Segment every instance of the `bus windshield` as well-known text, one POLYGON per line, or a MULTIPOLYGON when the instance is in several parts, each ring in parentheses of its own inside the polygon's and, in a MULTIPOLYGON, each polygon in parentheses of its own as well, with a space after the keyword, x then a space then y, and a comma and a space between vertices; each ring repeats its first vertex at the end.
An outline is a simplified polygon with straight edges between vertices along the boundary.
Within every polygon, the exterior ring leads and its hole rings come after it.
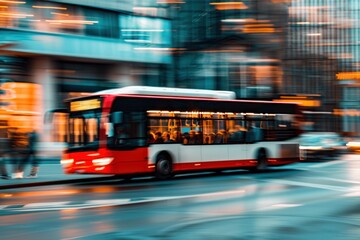
POLYGON ((68 129, 69 133, 68 138, 69 150, 74 149, 82 149, 80 150, 89 149, 97 149, 99 145, 99 126, 101 114, 101 109, 96 110, 80 111, 70 113, 69 118, 69 122, 68 129))

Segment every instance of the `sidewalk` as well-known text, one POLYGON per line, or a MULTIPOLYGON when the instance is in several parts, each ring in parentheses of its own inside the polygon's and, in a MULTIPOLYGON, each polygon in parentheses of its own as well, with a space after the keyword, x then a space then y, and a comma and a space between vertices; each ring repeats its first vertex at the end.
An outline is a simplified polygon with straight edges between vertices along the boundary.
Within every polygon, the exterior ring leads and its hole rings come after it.
MULTIPOLYGON (((0 190, 5 189, 41 186, 46 185, 71 183, 91 181, 101 180, 102 179, 111 177, 113 175, 107 175, 73 174, 66 174, 63 172, 61 164, 57 161, 53 160, 54 161, 47 161, 44 163, 40 164, 39 172, 37 178, 10 179, 6 180, 7 179, 0 179, 0 190)), ((24 176, 28 175, 30 171, 30 166, 28 165, 25 170, 24 176)), ((7 169, 10 174, 11 171, 11 165, 6 165, 7 169)))

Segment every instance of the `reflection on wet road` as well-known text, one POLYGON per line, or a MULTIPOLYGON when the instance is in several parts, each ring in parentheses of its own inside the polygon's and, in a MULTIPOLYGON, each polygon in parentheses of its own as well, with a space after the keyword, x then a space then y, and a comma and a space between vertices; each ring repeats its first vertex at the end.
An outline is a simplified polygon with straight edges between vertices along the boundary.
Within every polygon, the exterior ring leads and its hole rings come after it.
POLYGON ((219 174, 208 173, 179 176, 169 181, 158 181, 151 179, 138 179, 128 182, 117 181, 99 182, 95 184, 79 184, 41 187, 35 188, 0 191, 0 230, 7 239, 50 239, 84 239, 332 239, 357 239, 360 234, 360 215, 358 199, 360 195, 360 155, 343 155, 341 159, 321 162, 303 162, 275 169, 262 173, 253 174, 245 171, 230 171, 219 174))

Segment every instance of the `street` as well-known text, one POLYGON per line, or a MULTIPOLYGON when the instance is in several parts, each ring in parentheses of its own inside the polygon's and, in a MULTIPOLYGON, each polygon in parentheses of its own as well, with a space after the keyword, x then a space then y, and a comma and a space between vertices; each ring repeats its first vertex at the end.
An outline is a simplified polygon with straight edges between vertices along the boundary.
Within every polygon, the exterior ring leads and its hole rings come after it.
POLYGON ((219 174, 207 173, 180 175, 169 181, 160 181, 149 178, 138 178, 127 182, 110 178, 93 182, 10 189, 0 190, 0 228, 2 239, 162 239, 319 239, 340 240, 360 239, 360 155, 352 154, 345 154, 336 159, 311 162, 302 162, 273 169, 260 173, 251 173, 247 171, 226 171, 219 174))
POLYGON ((117 0, 98 1, 92 0, 32 0, 22 1, 0 0, 0 240, 99 240, 325 240, 360 240, 360 0, 337 1, 333 0, 285 0, 211 1, 151 0, 139 1, 117 0))

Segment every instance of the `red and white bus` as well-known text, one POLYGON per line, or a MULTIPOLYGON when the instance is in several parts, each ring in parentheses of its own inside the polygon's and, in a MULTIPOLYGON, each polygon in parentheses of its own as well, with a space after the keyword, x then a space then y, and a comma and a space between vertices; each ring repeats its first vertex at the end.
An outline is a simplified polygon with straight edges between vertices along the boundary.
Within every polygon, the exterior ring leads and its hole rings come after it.
POLYGON ((132 86, 122 88, 102 91, 83 97, 67 101, 69 114, 67 120, 67 138, 68 146, 64 152, 61 160, 65 173, 70 174, 78 173, 83 174, 107 174, 118 175, 125 178, 140 175, 154 175, 161 179, 169 178, 179 173, 198 171, 218 171, 228 169, 241 169, 262 170, 270 166, 279 166, 299 161, 299 147, 297 142, 293 140, 299 133, 299 121, 301 114, 296 104, 261 101, 235 100, 234 92, 190 89, 132 86))

